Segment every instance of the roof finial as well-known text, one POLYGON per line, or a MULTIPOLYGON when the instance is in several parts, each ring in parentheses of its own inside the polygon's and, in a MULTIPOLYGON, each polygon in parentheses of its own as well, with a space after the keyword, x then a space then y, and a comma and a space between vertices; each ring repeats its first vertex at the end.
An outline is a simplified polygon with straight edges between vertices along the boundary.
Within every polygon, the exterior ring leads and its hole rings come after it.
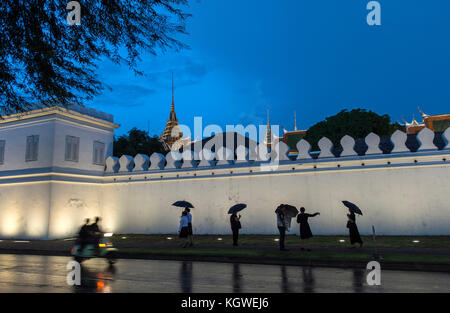
POLYGON ((174 84, 173 71, 172 74, 172 110, 174 110, 174 84))
POLYGON ((418 107, 419 112, 420 112, 423 119, 423 120, 428 117, 430 116, 421 111, 419 104, 417 107, 418 107))

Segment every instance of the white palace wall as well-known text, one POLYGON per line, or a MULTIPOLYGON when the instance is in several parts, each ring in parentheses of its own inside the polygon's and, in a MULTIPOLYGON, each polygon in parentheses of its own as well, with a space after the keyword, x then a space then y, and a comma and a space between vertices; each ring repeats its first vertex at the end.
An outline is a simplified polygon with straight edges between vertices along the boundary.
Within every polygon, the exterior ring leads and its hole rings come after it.
MULTIPOLYGON (((248 160, 248 153, 239 154, 239 160, 235 160, 234 153, 218 153, 218 162, 225 165, 214 165, 214 159, 200 166, 189 160, 190 153, 184 153, 184 159, 176 152, 165 157, 160 155, 114 158, 108 156, 105 172, 64 168, 56 168, 24 173, 0 172, 0 238, 32 238, 37 239, 60 238, 73 236, 86 217, 102 216, 104 229, 116 233, 176 234, 181 210, 170 205, 177 200, 186 200, 194 204, 193 215, 194 232, 198 234, 230 234, 228 208, 237 203, 246 203, 248 207, 242 213, 242 233, 255 234, 273 234, 277 233, 274 210, 281 202, 299 207, 303 206, 311 213, 318 211, 322 214, 310 220, 313 233, 327 235, 346 234, 346 210, 340 201, 348 200, 360 206, 365 215, 356 217, 361 234, 372 234, 372 224, 379 235, 450 235, 450 149, 438 150, 432 143, 433 136, 427 128, 418 136, 421 146, 418 152, 411 152, 405 147, 406 135, 398 131, 392 137, 395 153, 383 154, 378 150, 379 138, 371 133, 366 139, 369 149, 365 156, 357 156, 353 149, 354 140, 346 135, 343 139, 344 156, 337 158, 330 156, 331 143, 325 138, 320 142, 321 153, 318 159, 309 158, 309 144, 304 141, 298 143, 299 156, 297 160, 287 160, 287 148, 282 142, 277 145, 271 155, 273 160, 279 160, 279 164, 261 167, 265 162, 248 160)), ((290 233, 298 233, 298 225, 293 219, 290 233)), ((444 135, 445 140, 450 141, 450 128, 444 135)), ((264 159, 268 156, 261 152, 257 159, 264 159)), ((214 155, 208 152, 193 155, 214 155)))

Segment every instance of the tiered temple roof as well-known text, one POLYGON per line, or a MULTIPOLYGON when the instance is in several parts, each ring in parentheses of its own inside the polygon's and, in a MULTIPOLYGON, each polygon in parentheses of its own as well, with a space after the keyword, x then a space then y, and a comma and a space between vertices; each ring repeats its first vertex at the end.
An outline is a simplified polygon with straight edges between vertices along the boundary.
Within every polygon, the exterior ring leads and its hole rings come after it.
POLYGON ((170 149, 171 149, 174 144, 175 143, 179 140, 183 138, 183 135, 179 128, 175 110, 174 101, 174 92, 173 73, 172 76, 172 101, 170 114, 163 134, 162 134, 160 138, 163 143, 170 149))
POLYGON ((450 126, 450 114, 434 115, 429 115, 422 112, 419 107, 419 112, 421 113, 422 119, 422 123, 417 122, 414 116, 411 123, 404 121, 405 131, 406 129, 407 134, 415 134, 426 127, 435 132, 442 132, 450 126))

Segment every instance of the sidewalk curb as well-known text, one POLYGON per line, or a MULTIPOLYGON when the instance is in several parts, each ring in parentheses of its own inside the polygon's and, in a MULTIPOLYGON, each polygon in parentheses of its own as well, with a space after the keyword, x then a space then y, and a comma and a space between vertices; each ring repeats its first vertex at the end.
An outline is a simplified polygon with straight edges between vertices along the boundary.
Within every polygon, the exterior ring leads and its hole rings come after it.
MULTIPOLYGON (((118 252, 118 259, 160 260, 175 261, 217 262, 222 263, 235 263, 250 264, 273 265, 302 266, 339 268, 354 269, 366 269, 367 261, 356 261, 328 259, 327 260, 319 259, 299 259, 295 260, 289 259, 262 258, 254 257, 226 256, 202 255, 197 255, 181 254, 177 255, 157 253, 136 253, 118 252)), ((450 264, 444 263, 435 263, 415 262, 411 263, 399 262, 387 262, 379 259, 382 269, 387 270, 415 271, 432 272, 441 272, 450 273, 450 264)), ((23 249, 18 250, 12 249, 0 249, 0 254, 31 255, 62 256, 70 257, 70 251, 65 251, 45 250, 23 249)))

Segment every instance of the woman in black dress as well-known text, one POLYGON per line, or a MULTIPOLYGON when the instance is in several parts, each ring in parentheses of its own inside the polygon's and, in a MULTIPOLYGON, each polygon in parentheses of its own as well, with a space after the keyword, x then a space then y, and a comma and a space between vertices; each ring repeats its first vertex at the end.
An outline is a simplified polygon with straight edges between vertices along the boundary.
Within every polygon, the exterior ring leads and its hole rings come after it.
POLYGON ((241 228, 241 224, 240 221, 241 215, 238 216, 236 213, 233 213, 230 217, 230 222, 233 235, 233 246, 238 246, 238 242, 239 230, 241 228))
POLYGON ((356 223, 356 217, 354 212, 350 211, 347 215, 348 218, 347 227, 349 230, 350 241, 352 246, 356 243, 360 243, 360 249, 363 245, 363 242, 360 236, 356 223))
MULTIPOLYGON (((298 214, 297 219, 297 223, 301 224, 300 225, 300 229, 301 247, 302 245, 301 250, 305 250, 305 246, 309 238, 313 237, 308 221, 309 216, 310 217, 314 217, 321 214, 318 212, 311 214, 305 213, 305 208, 301 206, 300 210, 300 214, 298 214)), ((307 251, 312 251, 308 247, 307 251)))

